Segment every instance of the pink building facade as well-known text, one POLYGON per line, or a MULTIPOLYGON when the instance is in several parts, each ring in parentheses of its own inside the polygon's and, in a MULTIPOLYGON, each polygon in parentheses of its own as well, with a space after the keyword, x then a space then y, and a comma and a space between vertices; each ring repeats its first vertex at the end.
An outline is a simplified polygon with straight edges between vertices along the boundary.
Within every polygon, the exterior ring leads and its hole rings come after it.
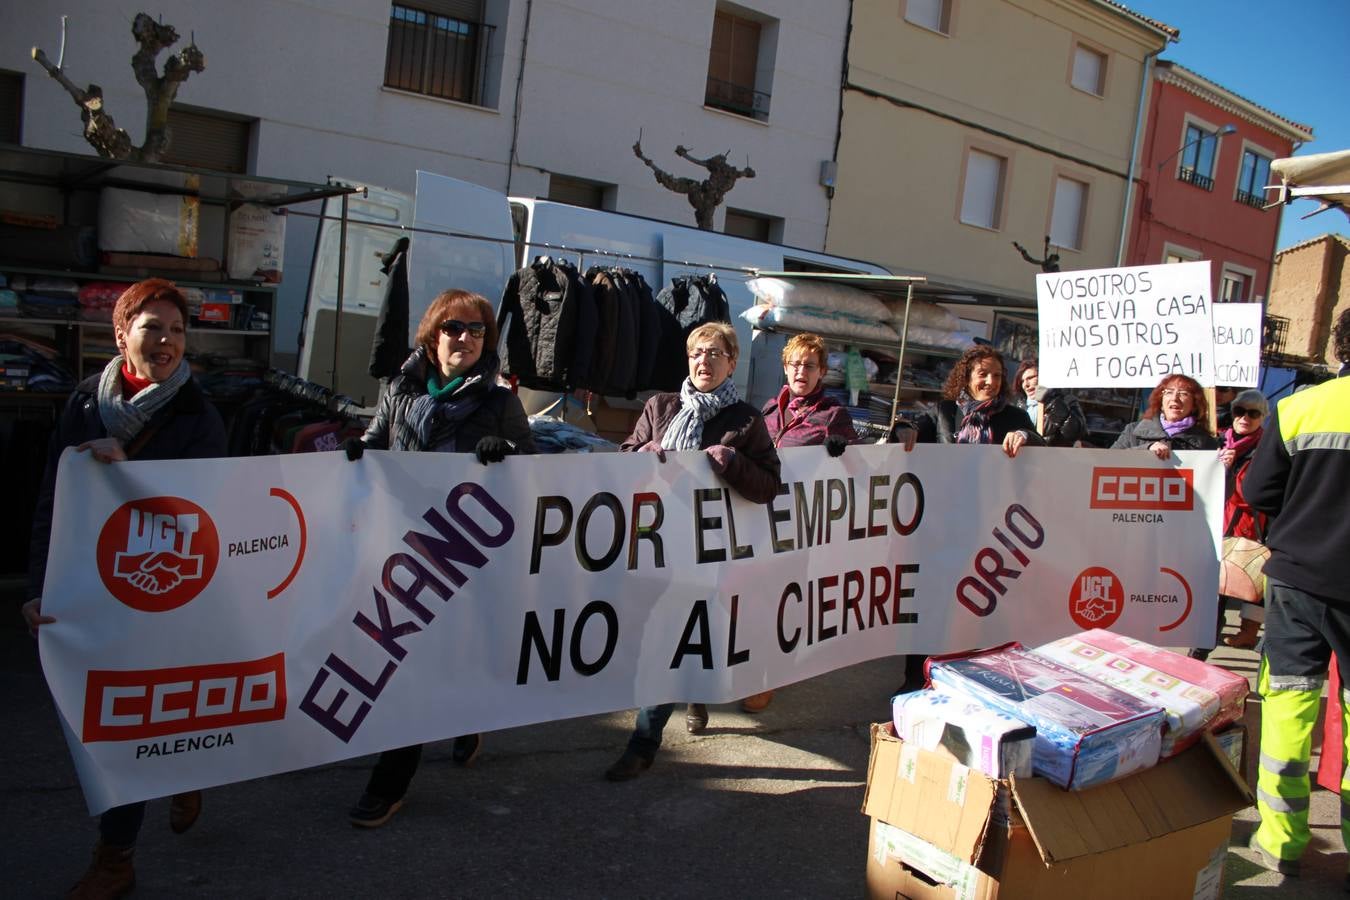
POLYGON ((1177 64, 1161 60, 1155 65, 1139 165, 1125 264, 1136 265, 1199 260, 1211 260, 1214 298, 1222 301, 1255 302, 1268 298, 1282 210, 1265 208, 1270 161, 1291 155, 1297 146, 1313 139, 1312 129, 1259 106, 1177 64))

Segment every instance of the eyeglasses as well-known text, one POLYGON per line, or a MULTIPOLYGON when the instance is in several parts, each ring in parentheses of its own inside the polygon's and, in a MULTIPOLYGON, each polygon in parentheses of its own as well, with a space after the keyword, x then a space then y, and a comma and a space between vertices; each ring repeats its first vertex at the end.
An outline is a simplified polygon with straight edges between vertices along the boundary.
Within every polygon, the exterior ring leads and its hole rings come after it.
POLYGON ((1190 391, 1186 390, 1170 389, 1165 389, 1162 393, 1162 397, 1167 398, 1171 397, 1181 400, 1190 399, 1192 395, 1190 391))
POLYGON ((697 348, 688 352, 688 360, 695 361, 704 358, 710 361, 714 361, 725 358, 731 357, 727 352, 716 348, 697 348))
POLYGON ((484 338, 486 331, 486 325, 482 322, 475 322, 467 323, 453 319, 440 322, 438 330, 449 337, 456 338, 467 332, 468 336, 476 340, 480 340, 484 338))
POLYGON ((807 362, 799 361, 797 362, 788 362, 784 364, 785 369, 802 370, 808 372, 814 372, 820 368, 819 364, 812 362, 807 362))
POLYGON ((1233 418, 1247 418, 1258 419, 1263 418, 1264 412, 1258 409, 1247 408, 1239 406, 1233 406, 1232 409, 1233 418))

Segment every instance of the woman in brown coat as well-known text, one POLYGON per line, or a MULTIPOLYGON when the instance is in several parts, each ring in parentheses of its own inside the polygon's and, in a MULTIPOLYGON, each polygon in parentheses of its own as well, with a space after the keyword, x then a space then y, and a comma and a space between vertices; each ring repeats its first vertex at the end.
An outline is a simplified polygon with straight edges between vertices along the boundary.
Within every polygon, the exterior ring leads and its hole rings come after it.
MULTIPOLYGON (((738 356, 738 343, 733 327, 725 323, 708 323, 693 330, 686 341, 689 375, 678 393, 659 393, 648 400, 632 434, 621 446, 622 451, 655 452, 664 461, 665 451, 703 450, 713 471, 747 500, 765 504, 775 497, 779 488, 780 462, 763 419, 754 407, 740 399, 732 379, 738 356)), ((636 728, 623 755, 605 773, 611 782, 633 779, 649 768, 661 743, 662 732, 677 704, 667 703, 638 710, 636 728)), ((707 709, 701 704, 691 704, 685 720, 690 733, 700 732, 707 724, 707 709)))

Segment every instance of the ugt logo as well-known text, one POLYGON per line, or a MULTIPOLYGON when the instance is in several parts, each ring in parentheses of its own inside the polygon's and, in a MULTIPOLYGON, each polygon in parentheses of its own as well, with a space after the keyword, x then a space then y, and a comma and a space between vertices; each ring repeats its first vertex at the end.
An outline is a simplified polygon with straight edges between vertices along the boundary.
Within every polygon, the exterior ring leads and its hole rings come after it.
POLYGON ((1070 616, 1081 629, 1110 628, 1120 616, 1124 607, 1124 593, 1118 577, 1110 570, 1103 567, 1089 567, 1078 575, 1070 592, 1070 616))
POLYGON ((119 507, 104 524, 98 540, 96 555, 99 574, 109 592, 128 607, 146 612, 160 612, 175 609, 193 600, 210 583, 219 559, 219 538, 213 522, 204 509, 189 501, 175 497, 151 497, 128 502, 119 507))

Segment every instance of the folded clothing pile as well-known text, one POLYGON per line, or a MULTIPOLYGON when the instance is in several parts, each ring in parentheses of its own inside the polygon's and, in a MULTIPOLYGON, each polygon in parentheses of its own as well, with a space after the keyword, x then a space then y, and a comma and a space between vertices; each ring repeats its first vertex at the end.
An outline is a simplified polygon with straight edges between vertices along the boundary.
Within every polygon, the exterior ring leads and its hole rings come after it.
POLYGON ((81 318, 90 321, 110 322, 116 302, 129 286, 126 282, 89 282, 79 287, 78 296, 81 318))
POLYGON ((600 436, 554 416, 540 415, 531 415, 529 419, 529 427, 538 452, 548 454, 571 452, 618 452, 619 446, 600 436))
POLYGON ((1129 638, 1098 629, 1063 638, 1035 649, 1036 653, 1107 684, 1148 703, 1162 707, 1165 711, 1167 727, 1162 739, 1161 757, 1170 757, 1194 744, 1205 731, 1214 731, 1242 718, 1248 687, 1246 678, 1218 667, 1129 638))
POLYGON ((1063 788, 1078 790, 1109 782, 1155 764, 1160 757, 1164 710, 1013 643, 967 656, 930 658, 926 667, 931 684, 943 691, 971 698, 1037 728, 1032 770, 1063 788))
POLYGON ((19 308, 24 315, 41 318, 73 319, 79 317, 80 309, 78 298, 79 284, 72 279, 42 276, 17 275, 10 278, 10 288, 17 293, 19 308))

